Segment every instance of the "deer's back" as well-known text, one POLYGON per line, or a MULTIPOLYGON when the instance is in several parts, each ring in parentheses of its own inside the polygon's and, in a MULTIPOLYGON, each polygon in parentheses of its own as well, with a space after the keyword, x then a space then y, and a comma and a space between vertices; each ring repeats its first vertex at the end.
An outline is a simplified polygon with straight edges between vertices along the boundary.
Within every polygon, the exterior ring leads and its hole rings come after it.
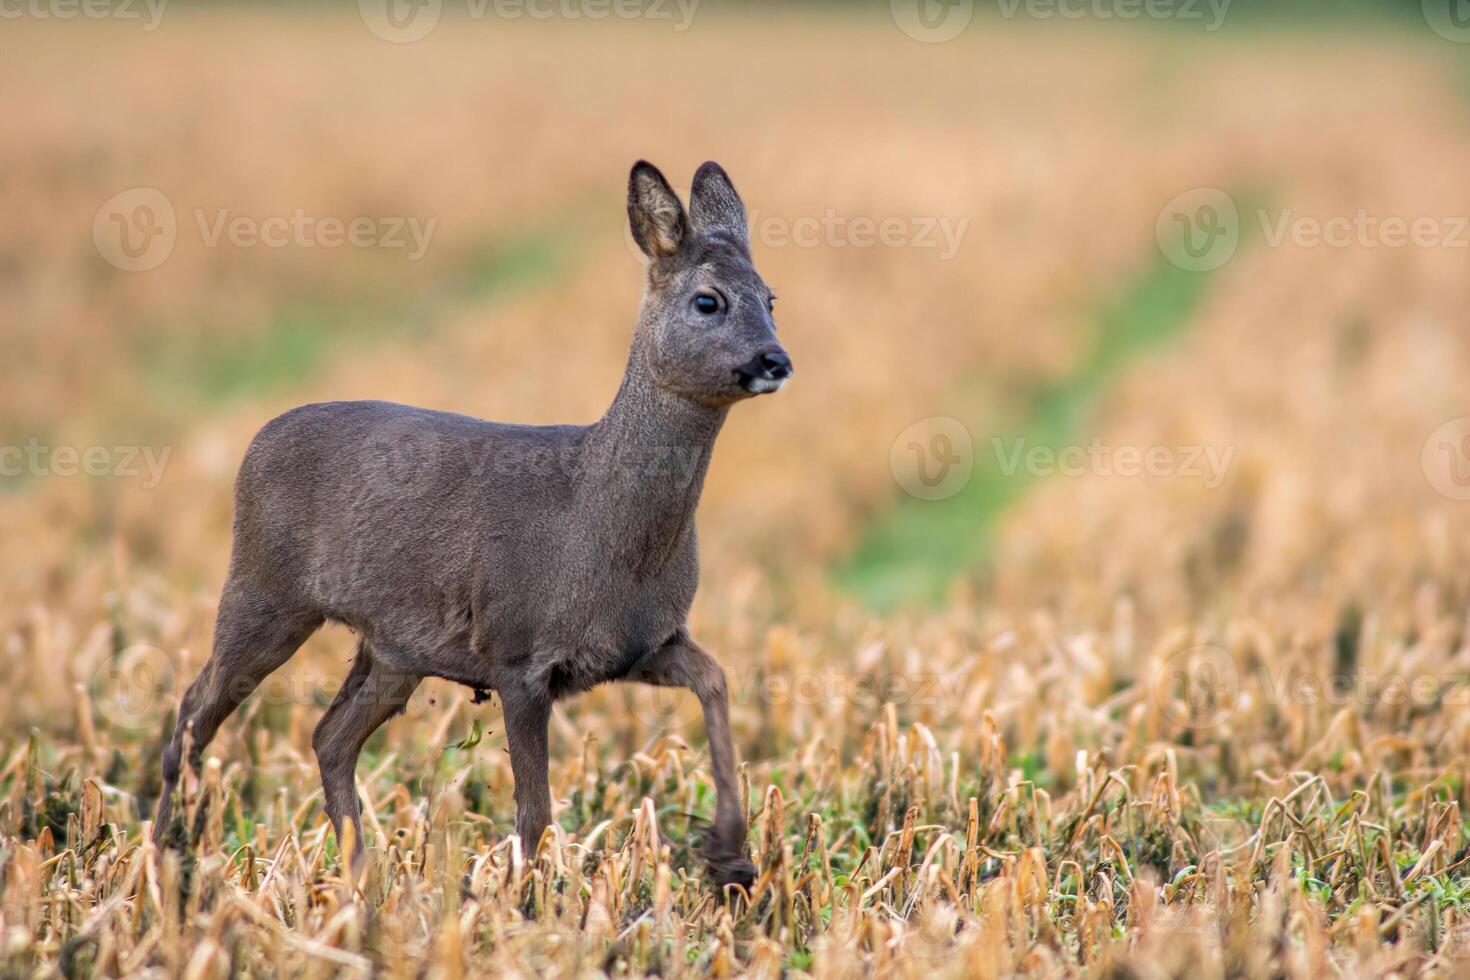
POLYGON ((508 425, 384 402, 363 401, 310 404, 281 415, 263 427, 248 450, 237 482, 233 572, 316 605, 322 615, 394 643, 441 642, 469 617, 476 585, 493 576, 501 588, 529 588, 545 572, 536 556, 555 533, 568 503, 582 427, 508 425))

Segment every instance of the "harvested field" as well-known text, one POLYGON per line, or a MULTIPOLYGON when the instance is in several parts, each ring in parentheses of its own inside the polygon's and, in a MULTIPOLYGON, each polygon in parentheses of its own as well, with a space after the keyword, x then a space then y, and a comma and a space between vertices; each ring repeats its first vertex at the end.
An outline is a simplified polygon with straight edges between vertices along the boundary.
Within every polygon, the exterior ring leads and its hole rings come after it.
POLYGON ((1232 19, 1219 31, 977 18, 952 42, 918 43, 880 6, 698 10, 693 22, 444 19, 424 41, 395 45, 373 35, 353 6, 170 8, 154 31, 120 19, 0 21, 0 345, 6 360, 0 427, 0 975, 641 975, 1452 976, 1470 965, 1470 407, 1469 118, 1464 52, 1411 16, 1317 28, 1232 19), (225 725, 185 790, 185 847, 162 851, 147 840, 161 748, 179 694, 207 657, 228 553, 234 472, 254 431, 300 402, 375 397, 527 423, 592 422, 617 390, 643 281, 623 212, 627 166, 646 156, 683 186, 704 158, 724 162, 751 208, 754 260, 780 296, 776 319, 798 370, 788 389, 731 413, 699 509, 703 577, 692 628, 727 668, 757 885, 729 904, 709 888, 697 850, 715 798, 694 697, 614 685, 559 705, 551 721, 554 833, 519 841, 499 707, 432 681, 369 743, 357 772, 371 847, 364 880, 345 877, 322 801, 310 731, 346 673, 355 638, 340 626, 320 632, 225 725), (173 212, 168 255, 136 272, 106 246, 110 199, 142 187, 173 212), (955 419, 970 445, 945 444, 970 477, 946 500, 906 493, 939 450, 955 419), (1223 259, 1200 208, 1224 203, 1238 243, 1223 259), (367 219, 365 246, 329 245, 326 220, 367 219))

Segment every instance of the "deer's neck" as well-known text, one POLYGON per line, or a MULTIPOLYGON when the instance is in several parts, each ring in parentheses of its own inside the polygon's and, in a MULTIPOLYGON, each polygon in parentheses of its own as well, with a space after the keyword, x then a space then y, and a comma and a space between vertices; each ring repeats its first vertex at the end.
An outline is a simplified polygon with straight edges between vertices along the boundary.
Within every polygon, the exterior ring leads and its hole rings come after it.
POLYGON ((727 407, 704 404, 657 387, 648 367, 640 339, 635 342, 619 392, 603 417, 590 428, 584 445, 578 503, 610 557, 619 564, 645 574, 665 566, 693 528, 694 517, 715 442, 727 413, 727 407))

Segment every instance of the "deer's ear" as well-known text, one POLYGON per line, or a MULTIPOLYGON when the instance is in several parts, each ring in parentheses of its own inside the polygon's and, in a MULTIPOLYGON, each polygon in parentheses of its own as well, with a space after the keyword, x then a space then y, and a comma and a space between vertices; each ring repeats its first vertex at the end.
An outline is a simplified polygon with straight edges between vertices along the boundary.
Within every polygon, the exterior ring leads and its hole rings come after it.
POLYGON ((693 224, 701 232, 724 231, 734 235, 740 242, 748 244, 749 239, 746 212, 742 201, 725 170, 717 162, 709 161, 700 166, 694 177, 690 199, 690 212, 693 224))
POLYGON ((666 258, 676 253, 687 235, 688 223, 682 204, 660 171, 650 163, 640 160, 632 169, 629 182, 628 211, 632 233, 641 250, 652 259, 666 258))

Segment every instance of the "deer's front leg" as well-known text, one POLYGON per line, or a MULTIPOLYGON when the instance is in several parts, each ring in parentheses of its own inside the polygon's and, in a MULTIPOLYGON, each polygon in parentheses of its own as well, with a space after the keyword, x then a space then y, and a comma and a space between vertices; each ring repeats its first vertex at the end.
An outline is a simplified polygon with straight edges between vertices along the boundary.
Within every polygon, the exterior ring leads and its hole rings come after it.
POLYGON ((517 808, 516 831, 528 856, 534 856, 551 818, 551 805, 548 775, 548 727, 551 705, 549 700, 539 696, 508 691, 502 693, 502 704, 514 781, 514 796, 517 808))
POLYGON ((715 818, 710 839, 706 843, 706 856, 715 880, 720 887, 735 883, 749 890, 754 880, 757 868, 746 856, 746 825, 740 800, 735 760, 729 726, 728 685, 724 669, 682 629, 671 641, 639 661, 624 679, 659 686, 687 688, 698 697, 703 712, 712 767, 717 793, 715 818))

